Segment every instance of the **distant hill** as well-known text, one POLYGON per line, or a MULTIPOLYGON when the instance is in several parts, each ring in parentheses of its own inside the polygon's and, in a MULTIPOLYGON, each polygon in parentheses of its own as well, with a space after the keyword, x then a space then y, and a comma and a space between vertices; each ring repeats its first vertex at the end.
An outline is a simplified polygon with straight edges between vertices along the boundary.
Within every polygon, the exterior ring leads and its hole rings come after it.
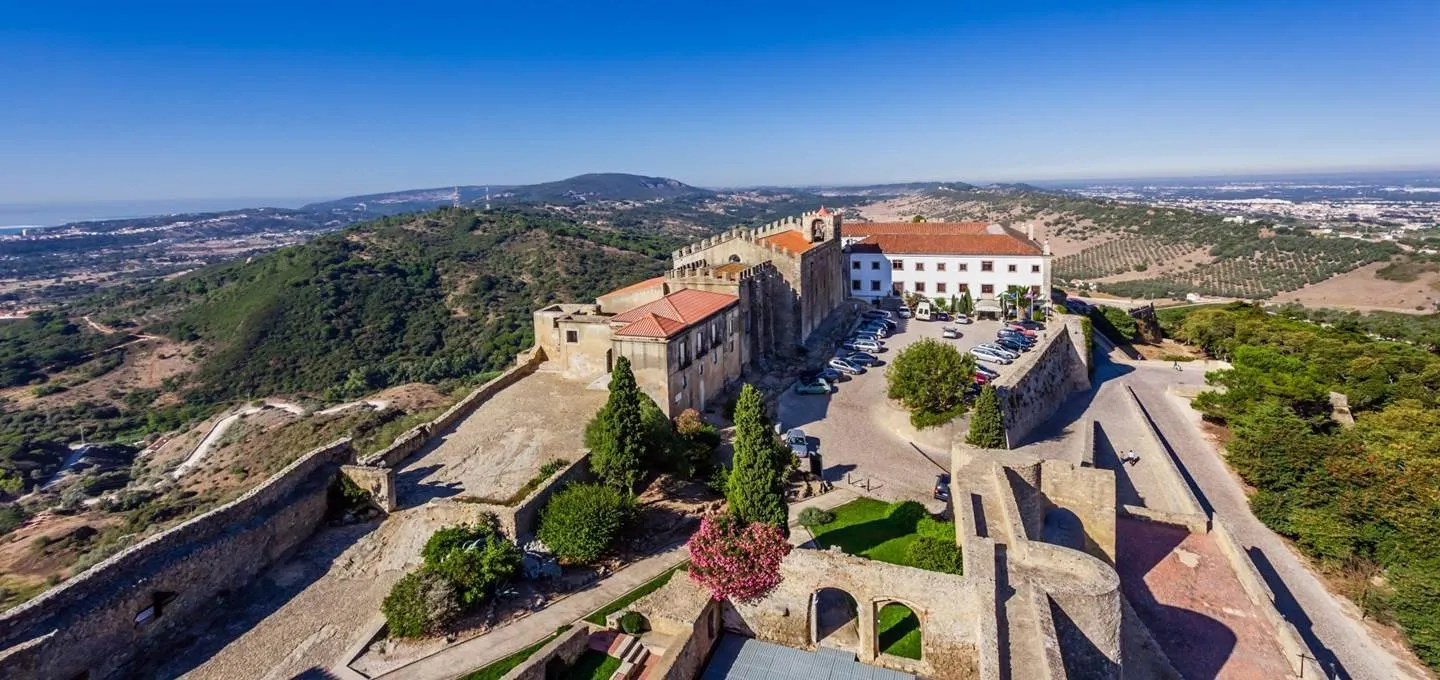
MULTIPOLYGON (((537 203, 571 205, 595 201, 645 201, 657 199, 711 196, 715 192, 691 186, 674 179, 619 173, 590 173, 552 182, 528 185, 492 185, 488 187, 491 204, 537 203)), ((461 204, 467 206, 484 206, 487 186, 467 186, 409 190, 349 197, 306 205, 302 209, 327 212, 361 212, 376 216, 431 209, 453 204, 457 188, 461 204)))
POLYGON ((824 196, 840 195, 861 196, 869 198, 881 198, 920 194, 943 190, 974 190, 976 186, 962 182, 911 182, 907 183, 899 183, 845 186, 827 186, 805 187, 805 191, 824 196))

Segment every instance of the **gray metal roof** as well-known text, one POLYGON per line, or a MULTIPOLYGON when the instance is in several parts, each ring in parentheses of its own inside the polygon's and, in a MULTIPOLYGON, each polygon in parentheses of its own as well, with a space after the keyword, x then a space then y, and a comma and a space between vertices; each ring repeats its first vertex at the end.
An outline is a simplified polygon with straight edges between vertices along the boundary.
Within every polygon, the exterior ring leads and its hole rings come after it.
POLYGON ((701 680, 916 680, 916 676, 891 670, 859 663, 853 653, 834 649, 822 648, 817 652, 810 652, 732 635, 724 635, 717 645, 701 680))

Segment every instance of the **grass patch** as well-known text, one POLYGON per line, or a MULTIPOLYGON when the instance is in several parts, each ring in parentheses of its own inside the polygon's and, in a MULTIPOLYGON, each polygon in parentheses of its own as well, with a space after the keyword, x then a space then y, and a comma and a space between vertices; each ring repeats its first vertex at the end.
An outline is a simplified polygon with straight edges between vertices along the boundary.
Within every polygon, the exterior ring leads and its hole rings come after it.
POLYGON ((398 437, 416 426, 430 421, 446 411, 453 402, 448 402, 443 405, 406 414, 402 416, 392 418, 359 435, 354 441, 353 446, 361 457, 377 452, 391 445, 398 437))
POLYGON ((566 671, 562 677, 563 680, 608 680, 622 663, 619 659, 594 650, 587 650, 577 660, 575 664, 566 671))
POLYGON ((668 583, 672 576, 678 571, 685 570, 689 563, 682 563, 662 573, 653 579, 630 591, 589 615, 583 620, 598 625, 604 625, 606 617, 610 614, 624 609, 637 600, 653 592, 668 583))
POLYGON ((498 680, 511 670, 525 661, 539 650, 556 638, 567 627, 562 627, 561 629, 530 646, 502 659, 462 676, 460 680, 498 680))
POLYGON ((917 615, 903 604, 890 603, 880 609, 877 625, 879 646, 882 653, 918 660, 921 658, 921 634, 917 615))
POLYGON ((833 509, 835 522, 810 528, 817 544, 821 548, 837 546, 846 553, 878 561, 907 566, 919 566, 909 562, 906 548, 920 536, 928 536, 955 541, 955 524, 924 515, 916 518, 905 513, 894 513, 903 504, 893 504, 869 498, 861 498, 833 509))

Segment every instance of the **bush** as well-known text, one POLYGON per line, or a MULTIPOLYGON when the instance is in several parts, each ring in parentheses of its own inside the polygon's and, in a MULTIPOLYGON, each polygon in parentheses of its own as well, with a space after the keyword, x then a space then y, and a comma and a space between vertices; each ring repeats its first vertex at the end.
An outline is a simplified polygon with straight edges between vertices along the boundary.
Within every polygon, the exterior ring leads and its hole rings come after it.
POLYGON ((23 523, 27 518, 27 513, 18 505, 9 505, 0 508, 0 536, 7 534, 23 523))
POLYGON ((960 574, 962 570, 961 552, 954 542, 931 536, 920 536, 910 543, 906 550, 906 557, 910 564, 918 568, 945 573, 960 574))
POLYGON ((1091 309, 1089 316, 1097 329, 1111 340, 1117 343, 1129 343, 1138 337, 1139 330, 1137 322, 1124 310, 1109 306, 1096 306, 1091 309))
POLYGON ((599 558, 617 538, 629 519, 633 502, 632 498, 618 489, 598 484, 573 484, 556 494, 545 507, 541 514, 538 538, 561 560, 571 564, 589 563, 599 558))
POLYGON ((489 515, 484 523, 477 525, 463 525, 443 528, 430 536, 421 552, 425 568, 445 577, 456 589, 461 605, 470 606, 485 600, 497 586, 513 577, 519 570, 522 557, 521 551, 500 533, 493 515, 489 515))
POLYGON ((834 521, 835 517, 834 513, 820 508, 812 507, 804 508, 799 514, 798 519, 801 525, 807 527, 813 527, 828 524, 834 521))
POLYGON ((780 563, 792 548, 778 526, 764 522, 747 522, 733 513, 724 513, 702 519, 700 528, 688 541, 691 563, 688 573, 692 581, 709 589, 714 599, 731 599, 738 602, 750 602, 765 596, 779 584, 782 578, 779 569, 780 563))
POLYGON ((33 394, 37 397, 44 397, 64 392, 67 388, 62 385, 54 383, 44 383, 33 388, 33 394))
POLYGON ((621 631, 630 635, 635 635, 644 631, 645 627, 644 617, 638 612, 633 611, 629 611, 621 616, 619 623, 621 631))
POLYGON ((336 516, 363 509, 371 505, 373 500, 372 494, 359 486, 345 474, 338 474, 331 483, 327 491, 327 502, 330 513, 336 516))
POLYGON ((944 416, 943 423, 963 412, 965 407, 964 394, 973 380, 975 368, 974 356, 963 354, 952 345, 929 339, 923 339, 901 350, 892 361, 886 373, 887 396, 898 401, 912 413, 912 423, 916 414, 930 414, 931 418, 922 420, 931 424, 940 424, 936 420, 944 416))
POLYGON ((455 588, 444 576, 428 570, 422 570, 404 575, 395 585, 383 601, 381 608, 386 620, 387 628, 392 636, 402 638, 414 638, 441 632, 458 618, 461 610, 458 594, 455 588))
POLYGON ((984 448, 1006 448, 1006 439, 998 394, 992 385, 987 385, 981 389, 967 435, 967 443, 973 446, 984 448))

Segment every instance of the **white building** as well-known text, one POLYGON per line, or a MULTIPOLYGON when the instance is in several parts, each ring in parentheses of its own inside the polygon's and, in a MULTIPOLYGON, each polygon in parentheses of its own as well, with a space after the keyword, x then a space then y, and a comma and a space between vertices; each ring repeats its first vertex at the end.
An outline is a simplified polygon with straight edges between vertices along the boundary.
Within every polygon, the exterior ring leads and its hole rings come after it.
POLYGON ((914 293, 933 299, 959 298, 968 291, 975 302, 977 311, 999 311, 999 295, 1012 286, 1020 286, 1034 293, 1040 301, 1047 300, 1051 286, 1051 257, 1048 245, 1036 242, 1033 237, 999 225, 982 223, 847 223, 842 228, 842 241, 848 254, 849 295, 874 301, 883 297, 914 293))

